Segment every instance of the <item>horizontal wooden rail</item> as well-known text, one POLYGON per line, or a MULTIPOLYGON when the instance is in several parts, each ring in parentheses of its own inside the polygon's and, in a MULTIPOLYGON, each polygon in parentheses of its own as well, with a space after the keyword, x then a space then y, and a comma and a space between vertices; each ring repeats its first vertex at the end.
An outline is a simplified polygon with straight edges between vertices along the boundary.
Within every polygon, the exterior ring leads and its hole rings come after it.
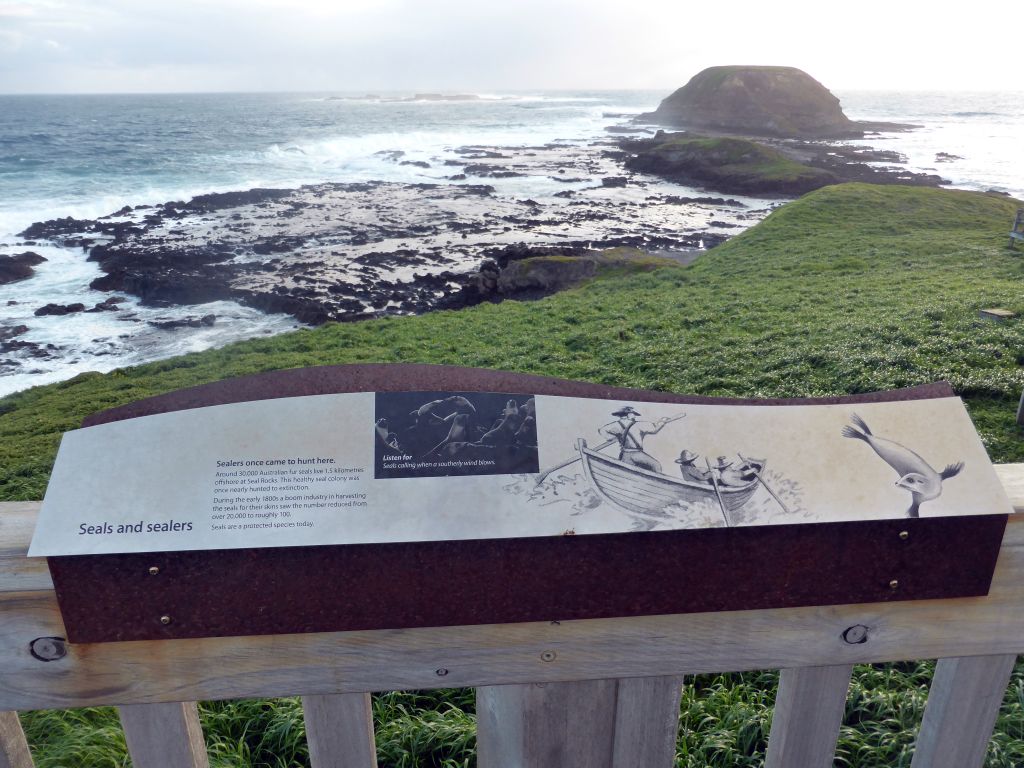
MULTIPOLYGON (((0 711, 110 704, 129 705, 245 697, 308 696, 422 688, 480 686, 681 675, 707 672, 827 666, 912 659, 1016 654, 1024 651, 1024 516, 1010 519, 989 597, 979 598, 577 621, 520 624, 68 646, 45 563, 25 556, 38 507, 36 503, 0 503, 0 711), (845 642, 844 630, 859 625, 866 628, 865 642, 845 642)), ((996 467, 1016 509, 1024 511, 1024 464, 996 467)))

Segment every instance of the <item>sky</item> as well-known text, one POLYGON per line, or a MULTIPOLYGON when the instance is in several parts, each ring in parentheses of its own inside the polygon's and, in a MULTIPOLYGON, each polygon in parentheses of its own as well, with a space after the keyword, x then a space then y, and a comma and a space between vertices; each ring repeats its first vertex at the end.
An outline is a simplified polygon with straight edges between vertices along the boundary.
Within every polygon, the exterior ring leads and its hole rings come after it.
POLYGON ((233 91, 480 92, 534 89, 675 89, 707 65, 763 64, 799 66, 832 90, 1022 90, 1018 48, 1003 31, 1003 22, 1020 14, 1009 0, 974 0, 965 11, 942 12, 938 3, 915 0, 859 4, 796 0, 695 3, 679 0, 222 0, 0 0, 0 93, 228 92, 233 91))

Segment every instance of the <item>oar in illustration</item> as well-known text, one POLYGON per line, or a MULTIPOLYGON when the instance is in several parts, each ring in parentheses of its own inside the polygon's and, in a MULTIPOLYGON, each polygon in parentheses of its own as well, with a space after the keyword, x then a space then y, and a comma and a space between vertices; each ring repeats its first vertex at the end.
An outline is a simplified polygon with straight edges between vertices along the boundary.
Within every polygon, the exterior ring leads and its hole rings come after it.
MULTIPOLYGON (((762 479, 760 472, 760 467, 753 472, 757 480, 768 492, 779 505, 786 514, 790 514, 790 511, 785 504, 769 485, 762 479)), ((749 461, 740 454, 737 454, 742 461, 746 462, 749 461)))
MULTIPOLYGON (((549 469, 539 474, 535 480, 535 484, 539 485, 551 474, 572 464, 581 460, 581 456, 577 455, 576 457, 570 460, 549 469)), ((593 450, 599 451, 617 442, 617 440, 613 439, 605 442, 595 447, 593 450)))
POLYGON ((729 520, 714 472, 707 457, 705 460, 708 470, 708 475, 711 480, 720 508, 722 512, 726 527, 729 527, 729 520))

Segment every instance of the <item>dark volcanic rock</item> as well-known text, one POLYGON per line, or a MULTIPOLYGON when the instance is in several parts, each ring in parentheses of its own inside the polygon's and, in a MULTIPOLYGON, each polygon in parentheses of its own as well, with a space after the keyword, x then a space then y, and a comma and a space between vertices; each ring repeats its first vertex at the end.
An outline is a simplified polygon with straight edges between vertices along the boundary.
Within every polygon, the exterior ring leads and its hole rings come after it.
POLYGON ((34 316, 63 315, 85 311, 85 305, 81 303, 75 303, 64 305, 51 303, 39 308, 34 311, 34 316))
POLYGON ((479 177, 502 178, 509 178, 525 176, 525 174, 510 170, 501 166, 495 166, 484 164, 471 164, 465 166, 464 173, 470 175, 479 177))
POLYGON ((903 163, 906 159, 898 153, 863 147, 796 140, 766 139, 760 142, 735 137, 707 136, 659 131, 653 139, 621 140, 621 146, 629 152, 624 164, 630 169, 650 173, 684 183, 699 185, 718 192, 758 195, 796 196, 830 184, 853 182, 923 186, 938 186, 949 182, 936 175, 911 172, 901 168, 870 165, 864 161, 903 163))
POLYGON ((836 138, 860 136, 867 130, 902 130, 912 126, 878 123, 859 123, 849 120, 843 112, 839 101, 827 88, 803 71, 792 67, 770 66, 718 66, 703 70, 663 101, 655 112, 642 115, 637 120, 697 129, 764 136, 818 138, 836 138))
POLYGON ((28 326, 22 325, 17 325, 15 326, 10 326, 0 327, 0 342, 5 342, 9 341, 15 337, 23 334, 29 331, 28 326))
POLYGON ((43 263, 47 259, 36 253, 28 251, 22 253, 6 256, 0 256, 0 285, 9 283, 29 278, 34 274, 33 266, 43 263))
POLYGON ((149 325, 164 330, 171 330, 184 327, 196 328, 203 327, 212 327, 216 321, 216 314, 208 314, 201 317, 190 317, 166 321, 158 320, 149 321, 149 325))
POLYGON ((632 141, 624 144, 632 153, 625 163, 629 169, 651 173, 688 184, 695 184, 726 193, 760 195, 798 195, 839 181, 830 171, 810 167, 791 160, 777 150, 746 139, 722 137, 703 137, 686 134, 667 134, 660 131, 654 138, 632 141))
POLYGON ((124 297, 118 296, 114 296, 108 298, 103 301, 96 304, 93 308, 86 310, 86 312, 93 313, 107 311, 117 311, 120 309, 119 304, 128 300, 124 297))

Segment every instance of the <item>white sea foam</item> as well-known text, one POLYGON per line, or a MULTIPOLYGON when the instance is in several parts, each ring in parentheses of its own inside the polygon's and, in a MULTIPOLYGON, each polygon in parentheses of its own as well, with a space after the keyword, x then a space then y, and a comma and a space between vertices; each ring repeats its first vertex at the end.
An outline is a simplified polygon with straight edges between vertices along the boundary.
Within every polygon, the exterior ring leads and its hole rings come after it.
MULTIPOLYGON (((227 301, 167 309, 141 306, 134 297, 127 296, 117 312, 84 312, 36 317, 34 311, 49 303, 67 304, 82 303, 89 309, 112 294, 103 294, 88 288, 89 282, 102 274, 97 264, 87 261, 82 249, 69 249, 48 245, 37 245, 30 248, 48 260, 36 266, 33 278, 4 285, 0 306, 0 327, 25 325, 30 329, 15 339, 51 347, 48 357, 35 357, 24 351, 9 353, 5 356, 22 363, 14 372, 0 375, 0 396, 31 386, 63 380, 86 371, 107 371, 179 354, 221 346, 234 341, 296 328, 298 324, 293 318, 278 314, 271 315, 227 301), (150 326, 150 322, 208 315, 218 316, 214 326, 165 330, 150 326)), ((21 250, 9 247, 0 242, 0 253, 21 250)))

